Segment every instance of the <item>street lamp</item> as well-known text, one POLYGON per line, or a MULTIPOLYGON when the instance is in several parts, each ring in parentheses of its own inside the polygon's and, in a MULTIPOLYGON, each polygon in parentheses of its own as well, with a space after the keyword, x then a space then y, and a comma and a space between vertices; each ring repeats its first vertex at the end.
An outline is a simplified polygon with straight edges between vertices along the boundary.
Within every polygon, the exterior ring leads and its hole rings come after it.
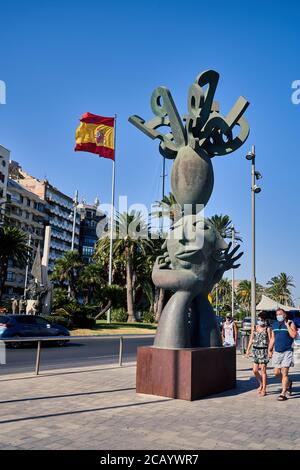
MULTIPOLYGON (((231 313, 233 318, 234 318, 235 312, 235 285, 234 287, 235 281, 234 272, 234 268, 232 268, 232 280, 231 299, 231 313)), ((236 247, 235 246, 235 244, 236 236, 240 233, 236 231, 234 226, 232 226, 231 229, 231 236, 232 248, 236 247)))
MULTIPOLYGON (((77 213, 78 199, 78 189, 77 191, 76 189, 75 196, 73 203, 73 219, 72 232, 71 247, 71 251, 74 251, 75 240, 76 222, 77 213)), ((68 298, 71 298, 71 288, 69 283, 68 290, 68 298)), ((70 218, 71 220, 72 216, 70 213, 70 218)))
POLYGON ((256 180, 262 179, 261 173, 255 170, 255 147, 256 146, 252 145, 252 149, 246 154, 246 159, 252 162, 251 169, 251 173, 252 181, 251 185, 252 203, 252 265, 251 290, 251 324, 254 328, 256 321, 256 260, 255 229, 255 195, 261 192, 261 188, 256 184, 256 180))
POLYGON ((72 236, 71 247, 71 251, 74 251, 75 238, 76 222, 77 211, 78 201, 78 189, 75 193, 74 203, 73 208, 73 219, 72 236))
POLYGON ((23 297, 25 301, 26 299, 27 293, 28 277, 29 271, 30 255, 31 243, 32 239, 32 235, 30 233, 29 236, 27 246, 28 247, 27 256, 26 266, 25 273, 24 290, 23 297))

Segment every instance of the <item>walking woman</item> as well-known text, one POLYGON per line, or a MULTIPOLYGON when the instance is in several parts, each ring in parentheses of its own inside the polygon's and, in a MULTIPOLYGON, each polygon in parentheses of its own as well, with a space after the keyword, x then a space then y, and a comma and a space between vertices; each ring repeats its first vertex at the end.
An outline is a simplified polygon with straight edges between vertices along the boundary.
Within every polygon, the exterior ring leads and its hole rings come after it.
POLYGON ((251 334, 248 346, 246 353, 246 356, 249 357, 251 347, 252 345, 253 365, 253 372, 259 383, 258 393, 261 397, 266 395, 267 376, 267 365, 269 361, 268 350, 269 343, 271 339, 271 331, 267 324, 265 312, 261 312, 258 316, 257 325, 254 327, 252 327, 251 334))

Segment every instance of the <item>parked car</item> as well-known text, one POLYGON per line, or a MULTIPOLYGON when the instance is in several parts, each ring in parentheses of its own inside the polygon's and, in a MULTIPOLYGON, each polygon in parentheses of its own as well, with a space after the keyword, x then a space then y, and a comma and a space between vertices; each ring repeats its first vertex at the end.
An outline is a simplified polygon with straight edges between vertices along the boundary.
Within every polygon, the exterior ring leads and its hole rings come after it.
POLYGON ((245 317, 242 322, 242 329, 247 330, 251 330, 251 317, 245 317))
MULTIPOLYGON (((63 337, 70 336, 70 332, 63 326, 56 323, 53 323, 40 316, 28 315, 20 315, 7 314, 3 315, 0 315, 0 340, 24 338, 29 337, 47 337, 59 336, 63 337)), ((7 344, 15 348, 21 346, 22 342, 15 341, 7 344)), ((56 344, 63 346, 68 340, 63 339, 57 341, 56 344)))

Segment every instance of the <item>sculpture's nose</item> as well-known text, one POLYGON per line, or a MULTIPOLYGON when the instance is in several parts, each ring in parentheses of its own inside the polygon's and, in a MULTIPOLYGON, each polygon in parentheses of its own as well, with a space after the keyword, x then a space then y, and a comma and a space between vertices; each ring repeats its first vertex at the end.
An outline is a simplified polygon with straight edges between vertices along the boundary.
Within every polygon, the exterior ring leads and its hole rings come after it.
POLYGON ((228 248, 228 245, 222 237, 218 237, 217 240, 215 248, 217 250, 224 250, 228 248))
POLYGON ((179 239, 180 243, 185 244, 188 240, 187 236, 186 235, 184 227, 183 226, 179 239))

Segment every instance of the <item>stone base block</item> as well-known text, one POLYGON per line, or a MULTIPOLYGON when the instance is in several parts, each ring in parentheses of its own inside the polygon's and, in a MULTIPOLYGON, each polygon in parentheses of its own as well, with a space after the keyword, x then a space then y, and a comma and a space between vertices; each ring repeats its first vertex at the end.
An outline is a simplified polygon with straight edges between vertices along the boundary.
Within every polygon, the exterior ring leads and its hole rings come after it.
POLYGON ((186 349, 164 349, 152 347, 139 347, 137 357, 137 366, 136 389, 137 393, 149 394, 179 399, 190 400, 190 401, 205 397, 232 389, 236 387, 236 351, 235 347, 221 347, 186 349))

